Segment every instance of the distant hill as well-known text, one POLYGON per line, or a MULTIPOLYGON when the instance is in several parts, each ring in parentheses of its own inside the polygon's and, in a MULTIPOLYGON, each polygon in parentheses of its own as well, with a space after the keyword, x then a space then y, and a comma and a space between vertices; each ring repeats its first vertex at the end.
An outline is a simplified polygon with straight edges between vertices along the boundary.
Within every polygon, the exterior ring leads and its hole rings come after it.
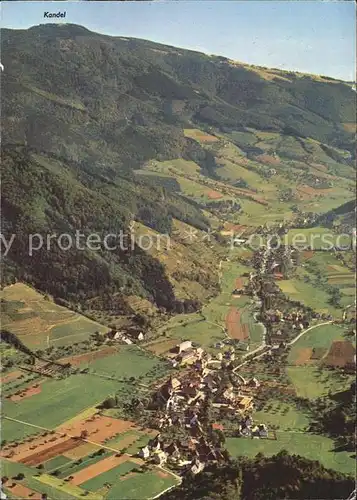
POLYGON ((337 225, 347 229, 356 228, 356 208, 357 204, 356 200, 351 200, 336 208, 331 210, 324 214, 319 217, 316 222, 319 225, 324 225, 330 227, 337 225))
POLYGON ((355 94, 347 83, 333 79, 245 65, 225 58, 132 38, 107 36, 94 33, 81 26, 46 24, 23 30, 2 29, 1 50, 5 71, 2 78, 2 89, 5 96, 2 113, 4 143, 25 143, 40 150, 78 161, 87 168, 111 173, 136 167, 149 158, 166 159, 177 157, 199 157, 204 168, 206 152, 191 140, 184 137, 183 129, 193 123, 207 127, 211 126, 227 133, 248 128, 275 132, 303 138, 308 137, 348 151, 354 156, 354 133, 343 125, 355 123, 354 101, 355 94))

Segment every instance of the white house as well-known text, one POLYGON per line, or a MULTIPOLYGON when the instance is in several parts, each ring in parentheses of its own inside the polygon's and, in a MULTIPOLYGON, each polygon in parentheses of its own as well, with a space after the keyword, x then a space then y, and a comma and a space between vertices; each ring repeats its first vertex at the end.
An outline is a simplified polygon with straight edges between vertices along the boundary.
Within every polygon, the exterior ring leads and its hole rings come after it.
POLYGON ((144 459, 148 458, 150 455, 150 451, 148 447, 149 446, 146 446, 142 448, 141 449, 139 452, 139 456, 144 459))
POLYGON ((177 346, 180 353, 189 349, 192 349, 192 342, 190 341, 185 341, 183 342, 177 346))
POLYGON ((192 473, 196 475, 197 474, 201 472, 204 468, 204 464, 197 459, 193 462, 191 469, 190 469, 192 473))
POLYGON ((259 381, 254 377, 250 380, 249 385, 253 387, 258 388, 260 385, 259 381))
POLYGON ((161 465, 167 461, 167 455, 164 451, 160 450, 158 452, 154 454, 154 459, 155 463, 161 465))

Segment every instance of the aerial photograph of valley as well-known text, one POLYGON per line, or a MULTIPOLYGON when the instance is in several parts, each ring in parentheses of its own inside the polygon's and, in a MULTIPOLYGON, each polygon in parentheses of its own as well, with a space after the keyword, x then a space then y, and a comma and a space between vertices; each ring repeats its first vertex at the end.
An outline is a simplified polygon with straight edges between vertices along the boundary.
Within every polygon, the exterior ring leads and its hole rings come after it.
POLYGON ((3 2, 1 8, 1 420, 1 500, 340 500, 356 500, 356 68, 356 5, 348 1, 283 1, 3 2))

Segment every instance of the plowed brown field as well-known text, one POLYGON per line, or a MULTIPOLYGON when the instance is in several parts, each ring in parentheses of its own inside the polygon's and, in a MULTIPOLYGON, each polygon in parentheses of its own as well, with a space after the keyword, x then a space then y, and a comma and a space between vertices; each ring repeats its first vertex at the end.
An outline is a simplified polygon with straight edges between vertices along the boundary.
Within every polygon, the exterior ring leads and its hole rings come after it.
POLYGON ((356 349, 350 341, 334 341, 327 355, 323 360, 323 362, 325 365, 337 367, 343 367, 349 364, 353 364, 355 359, 356 349))
POLYGON ((249 336, 249 330, 247 325, 242 325, 240 321, 240 311, 233 306, 228 313, 226 319, 226 327, 228 331, 228 334, 231 338, 241 340, 246 340, 249 336))
POLYGON ((312 349, 310 348, 302 348, 298 351, 298 355, 295 362, 295 365, 304 365, 309 364, 312 362, 311 357, 312 353, 312 349))
POLYGON ((40 500, 41 498, 41 494, 20 484, 16 484, 14 487, 10 488, 11 494, 14 495, 13 498, 17 498, 19 500, 31 499, 32 500, 40 500))
POLYGON ((224 196, 222 194, 216 191, 214 191, 212 190, 207 193, 208 198, 213 199, 220 199, 224 196))
POLYGON ((97 476, 114 468, 130 459, 130 455, 123 455, 119 456, 113 455, 106 458, 81 470, 76 473, 72 474, 72 479, 69 481, 73 484, 77 486, 97 476))
POLYGON ((42 450, 32 454, 19 461, 22 463, 31 466, 35 466, 59 455, 67 451, 82 445, 82 440, 70 438, 65 441, 60 442, 48 449, 42 450))
POLYGON ((59 432, 67 433, 73 436, 80 436, 83 431, 86 431, 88 440, 92 440, 96 442, 102 443, 107 439, 133 428, 135 428, 135 424, 133 422, 111 418, 112 417, 102 416, 97 414, 86 419, 73 422, 68 425, 65 423, 58 427, 59 432))

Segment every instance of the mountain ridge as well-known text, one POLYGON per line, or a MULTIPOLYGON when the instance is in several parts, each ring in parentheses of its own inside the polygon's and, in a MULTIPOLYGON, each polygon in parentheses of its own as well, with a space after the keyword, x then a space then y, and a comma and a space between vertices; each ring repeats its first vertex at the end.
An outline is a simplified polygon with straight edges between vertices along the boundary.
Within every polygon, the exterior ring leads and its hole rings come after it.
MULTIPOLYGON (((355 95, 347 83, 309 77, 286 71, 240 65, 225 58, 143 40, 97 34, 77 25, 44 24, 25 30, 2 30, 2 61, 6 70, 2 73, 3 101, 3 141, 5 172, 8 189, 4 190, 3 203, 7 234, 21 230, 25 234, 38 226, 43 231, 64 229, 74 231, 76 222, 89 227, 88 206, 93 209, 92 228, 101 230, 126 229, 132 219, 155 231, 171 234, 175 221, 205 232, 224 223, 230 198, 248 217, 250 208, 240 201, 245 197, 263 207, 287 195, 285 187, 297 179, 313 190, 317 174, 326 189, 344 175, 341 197, 349 192, 354 163, 353 106, 355 95), (66 199, 78 200, 64 211, 60 202, 66 199), (29 193, 23 183, 24 171, 33 190, 29 193), (223 196, 223 202, 214 202, 209 196, 223 196), (279 175, 274 174, 275 165, 279 165, 279 175), (150 162, 156 162, 159 167, 150 167, 150 162), (174 167, 166 162, 176 162, 174 167)), ((38 264, 30 271, 31 263, 25 253, 24 241, 8 255, 9 266, 5 276, 11 281, 19 271, 22 278, 43 288, 53 272, 51 293, 73 301, 80 290, 82 302, 104 291, 141 294, 168 310, 180 309, 163 262, 139 250, 141 266, 126 256, 89 256, 64 260, 59 255, 47 256, 47 267, 38 264), (124 282, 132 271, 135 280, 129 287, 124 282), (153 288, 156 278, 163 286, 157 294, 153 288), (158 272, 154 280, 148 271, 151 267, 158 272)), ((206 286, 211 294, 217 288, 217 278, 207 270, 206 286)), ((186 292, 185 300, 197 300, 205 286, 194 284, 195 293, 186 292)), ((200 275, 197 261, 185 276, 200 275)))

